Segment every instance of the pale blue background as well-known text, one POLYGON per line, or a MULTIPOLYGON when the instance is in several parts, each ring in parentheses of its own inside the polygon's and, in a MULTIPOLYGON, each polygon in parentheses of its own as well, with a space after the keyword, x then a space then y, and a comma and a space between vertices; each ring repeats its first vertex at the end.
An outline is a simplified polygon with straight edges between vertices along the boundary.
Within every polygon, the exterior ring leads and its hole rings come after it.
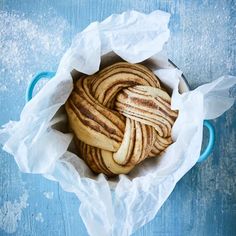
MULTIPOLYGON (((46 24, 50 16, 49 8, 54 17, 60 17, 66 20, 70 27, 64 36, 68 46, 75 33, 83 29, 91 22, 97 20, 102 20, 111 14, 133 9, 148 13, 156 9, 166 10, 172 14, 170 23, 171 39, 166 48, 170 57, 184 72, 192 88, 215 79, 224 74, 236 74, 236 2, 227 0, 198 1, 194 0, 177 1, 161 0, 100 0, 46 0, 38 1, 22 0, 8 1, 0 0, 0 11, 25 13, 25 16, 34 22, 35 14, 47 16, 41 18, 41 24, 46 24)), ((213 153, 205 163, 199 164, 189 171, 177 185, 174 191, 159 212, 155 219, 136 232, 136 236, 150 236, 154 235, 169 236, 200 236, 204 235, 211 236, 231 236, 236 235, 236 186, 235 117, 235 105, 231 110, 213 122, 216 129, 216 145, 213 153)), ((51 182, 39 176, 20 173, 16 164, 10 156, 4 152, 0 150, 0 208, 6 200, 12 201, 17 200, 24 191, 29 192, 28 207, 22 211, 21 219, 18 224, 17 231, 12 235, 23 236, 36 236, 40 235, 61 236, 88 235, 79 215, 79 202, 73 194, 63 192, 57 183, 51 182), (42 193, 46 191, 54 193, 53 200, 46 199, 42 193), (40 211, 44 219, 43 223, 36 221, 35 217, 40 211)), ((22 83, 17 87, 13 86, 7 72, 1 74, 1 80, 5 81, 9 89, 8 93, 0 92, 0 124, 6 123, 10 119, 17 119, 24 104, 24 92, 27 84, 22 83)), ((54 60, 52 54, 51 63, 46 62, 44 68, 38 68, 34 65, 37 70, 44 69, 55 70, 58 62, 54 60)), ((0 229, 0 235, 6 235, 6 233, 0 229)))

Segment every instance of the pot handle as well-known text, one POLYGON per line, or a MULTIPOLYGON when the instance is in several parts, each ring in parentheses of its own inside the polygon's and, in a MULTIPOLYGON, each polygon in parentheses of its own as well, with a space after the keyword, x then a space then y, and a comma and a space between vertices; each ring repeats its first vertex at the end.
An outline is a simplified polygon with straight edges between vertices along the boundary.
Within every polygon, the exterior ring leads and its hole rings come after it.
MULTIPOLYGON (((50 79, 55 76, 56 73, 55 72, 47 71, 43 71, 45 72, 40 72, 35 75, 32 79, 28 85, 26 92, 26 102, 30 101, 31 100, 33 96, 33 92, 36 85, 41 79, 50 79)), ((201 155, 200 156, 197 162, 201 162, 207 159, 208 157, 211 153, 213 149, 215 140, 215 131, 213 126, 208 120, 204 120, 203 124, 208 130, 209 134, 209 138, 208 143, 205 149, 201 155)))
POLYGON ((40 81, 42 79, 50 79, 55 76, 56 73, 55 72, 47 71, 43 71, 45 72, 40 72, 38 73, 34 76, 33 77, 29 83, 26 91, 26 94, 25 98, 26 102, 30 101, 31 100, 33 96, 33 92, 35 87, 39 80, 40 81))
POLYGON ((205 149, 200 156, 197 162, 198 162, 198 163, 203 161, 207 159, 210 154, 212 153, 215 141, 215 131, 214 127, 210 121, 206 120, 204 120, 203 124, 208 130, 209 134, 209 138, 208 143, 205 149))

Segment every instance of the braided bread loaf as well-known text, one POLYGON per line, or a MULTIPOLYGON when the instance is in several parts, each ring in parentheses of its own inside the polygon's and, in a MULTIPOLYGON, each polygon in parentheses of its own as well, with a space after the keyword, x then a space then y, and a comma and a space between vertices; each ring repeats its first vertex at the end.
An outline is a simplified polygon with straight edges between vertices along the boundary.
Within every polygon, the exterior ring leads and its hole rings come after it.
POLYGON ((104 69, 93 75, 83 76, 75 82, 73 90, 65 105, 66 111, 68 116, 69 124, 75 134, 75 140, 79 154, 93 171, 97 173, 103 173, 108 176, 112 176, 123 173, 127 173, 136 165, 148 157, 153 157, 158 155, 172 143, 171 134, 172 126, 177 116, 177 112, 171 110, 170 105, 171 100, 169 95, 162 89, 158 80, 154 74, 144 66, 137 64, 132 64, 125 62, 121 62, 112 65, 104 69))

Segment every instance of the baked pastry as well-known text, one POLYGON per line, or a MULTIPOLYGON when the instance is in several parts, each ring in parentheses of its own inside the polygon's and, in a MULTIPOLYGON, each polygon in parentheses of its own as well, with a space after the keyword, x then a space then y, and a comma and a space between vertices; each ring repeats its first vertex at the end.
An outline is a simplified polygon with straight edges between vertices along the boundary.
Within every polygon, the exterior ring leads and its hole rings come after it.
POLYGON ((125 62, 118 62, 92 75, 81 76, 74 84, 74 88, 65 105, 66 111, 68 116, 69 124, 75 135, 75 140, 79 154, 93 171, 97 173, 103 173, 110 177, 119 174, 126 174, 136 165, 148 157, 152 157, 156 156, 166 149, 172 143, 171 134, 171 130, 178 113, 170 108, 171 99, 167 92, 161 87, 158 79, 149 69, 142 65, 138 64, 132 64, 125 62))

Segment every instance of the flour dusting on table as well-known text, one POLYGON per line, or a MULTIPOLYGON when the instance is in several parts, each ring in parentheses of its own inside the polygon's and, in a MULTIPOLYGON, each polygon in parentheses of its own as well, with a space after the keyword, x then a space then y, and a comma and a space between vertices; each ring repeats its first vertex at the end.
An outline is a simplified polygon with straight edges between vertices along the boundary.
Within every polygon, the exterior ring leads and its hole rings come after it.
POLYGON ((45 192, 42 194, 46 197, 45 198, 49 199, 53 199, 54 193, 55 192, 45 192))
POLYGON ((168 56, 177 64, 184 73, 190 83, 191 87, 195 87, 201 84, 211 81, 216 78, 225 74, 234 74, 234 70, 236 69, 235 56, 235 44, 233 43, 236 31, 236 27, 228 28, 229 22, 234 25, 235 18, 230 4, 226 4, 227 1, 215 1, 209 4, 208 1, 200 3, 196 1, 190 5, 182 3, 183 4, 173 3, 171 10, 172 15, 170 23, 172 38, 171 36, 167 46, 168 56))
POLYGON ((7 233, 12 233, 16 232, 18 226, 18 222, 21 220, 22 210, 28 206, 27 199, 28 201, 28 194, 29 193, 25 192, 19 197, 19 200, 15 200, 14 202, 9 201, 5 201, 3 204, 0 208, 0 229, 1 229, 7 233))
POLYGON ((41 70, 50 70, 55 69, 63 53, 67 47, 65 39, 65 33, 69 28, 68 23, 63 18, 53 17, 49 17, 42 15, 37 15, 33 16, 34 20, 31 19, 20 13, 0 11, 0 87, 0 91, 6 91, 8 85, 13 83, 26 85, 35 73, 41 70), (43 20, 45 16, 48 20, 46 24, 43 20))
POLYGON ((43 223, 44 221, 44 220, 43 216, 41 212, 37 213, 37 214, 35 218, 36 221, 43 223))

